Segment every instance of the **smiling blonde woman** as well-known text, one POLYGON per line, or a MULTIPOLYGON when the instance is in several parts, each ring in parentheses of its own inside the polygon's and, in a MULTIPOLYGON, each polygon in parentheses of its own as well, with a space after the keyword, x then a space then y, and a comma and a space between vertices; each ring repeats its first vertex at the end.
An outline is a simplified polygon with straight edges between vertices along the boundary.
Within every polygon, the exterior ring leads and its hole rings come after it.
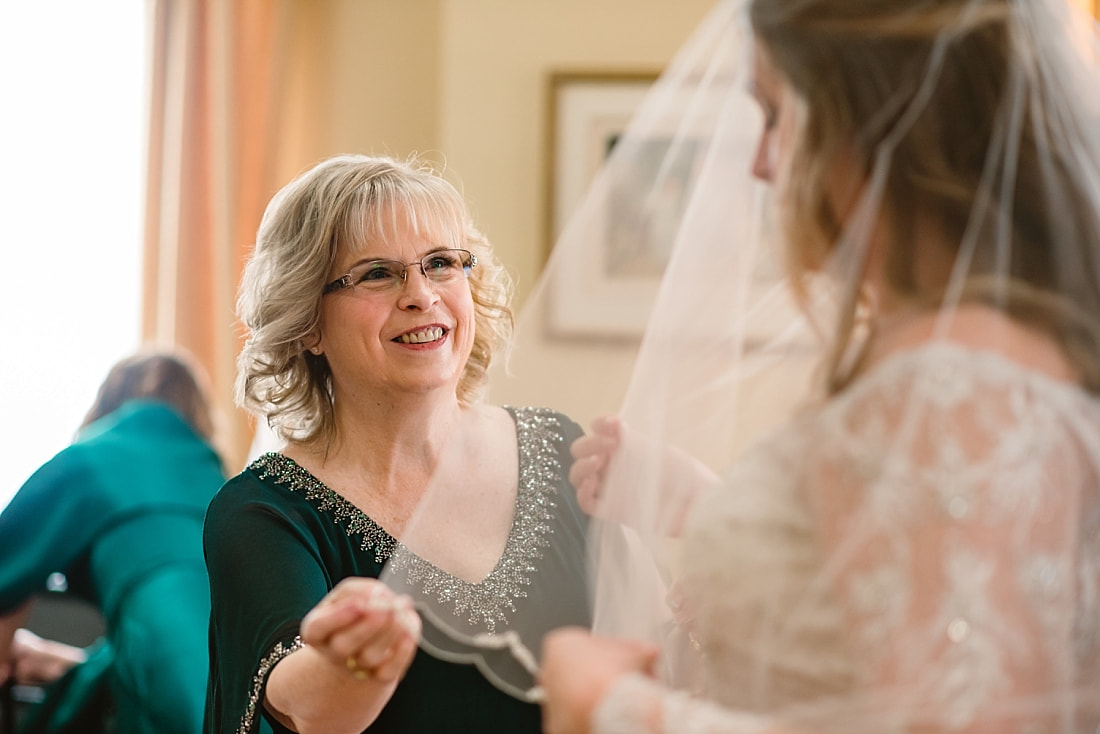
POLYGON ((512 330, 509 280, 454 186, 421 162, 349 154, 323 161, 287 185, 269 204, 242 282, 239 312, 250 334, 239 358, 238 400, 272 427, 286 447, 263 456, 225 486, 210 506, 205 535, 212 599, 212 668, 206 731, 257 731, 262 717, 278 732, 335 732, 540 731, 538 706, 502 688, 482 655, 463 655, 462 643, 417 652, 424 638, 443 638, 475 617, 498 633, 521 620, 540 628, 589 623, 584 562, 586 521, 567 482, 569 444, 581 431, 569 418, 546 408, 503 408, 482 402, 487 367, 512 330), (447 509, 420 522, 415 542, 406 547, 411 519, 430 489, 447 509), (387 564, 403 568, 404 595, 378 580, 387 564), (421 621, 422 600, 439 612, 421 621))

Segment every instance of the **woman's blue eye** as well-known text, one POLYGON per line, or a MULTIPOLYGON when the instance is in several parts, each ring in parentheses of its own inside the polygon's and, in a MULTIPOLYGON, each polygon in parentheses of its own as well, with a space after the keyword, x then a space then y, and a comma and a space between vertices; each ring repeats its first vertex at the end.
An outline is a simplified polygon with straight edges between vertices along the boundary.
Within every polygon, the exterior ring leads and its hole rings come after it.
POLYGON ((448 255, 437 255, 427 259, 424 263, 424 267, 426 271, 438 271, 450 269, 455 266, 455 259, 448 255))

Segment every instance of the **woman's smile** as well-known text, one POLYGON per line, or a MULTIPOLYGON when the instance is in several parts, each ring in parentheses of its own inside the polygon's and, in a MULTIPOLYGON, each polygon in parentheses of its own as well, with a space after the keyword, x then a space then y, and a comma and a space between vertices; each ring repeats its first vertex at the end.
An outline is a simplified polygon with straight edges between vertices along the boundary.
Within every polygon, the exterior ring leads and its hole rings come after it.
POLYGON ((438 325, 423 327, 419 327, 404 333, 390 340, 394 342, 406 345, 435 345, 442 342, 449 332, 445 327, 438 325))

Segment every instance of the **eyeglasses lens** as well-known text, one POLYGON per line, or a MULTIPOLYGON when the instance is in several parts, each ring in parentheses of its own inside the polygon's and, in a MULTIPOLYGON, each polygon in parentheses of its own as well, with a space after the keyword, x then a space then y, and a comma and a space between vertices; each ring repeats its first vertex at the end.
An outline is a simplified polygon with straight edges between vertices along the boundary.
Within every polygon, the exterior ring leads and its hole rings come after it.
POLYGON ((451 281, 468 270, 472 263, 472 256, 466 250, 452 249, 430 253, 417 263, 407 264, 394 260, 377 260, 361 264, 351 272, 353 285, 370 290, 387 290, 402 284, 407 276, 407 267, 419 268, 427 279, 435 283, 443 283, 451 281))

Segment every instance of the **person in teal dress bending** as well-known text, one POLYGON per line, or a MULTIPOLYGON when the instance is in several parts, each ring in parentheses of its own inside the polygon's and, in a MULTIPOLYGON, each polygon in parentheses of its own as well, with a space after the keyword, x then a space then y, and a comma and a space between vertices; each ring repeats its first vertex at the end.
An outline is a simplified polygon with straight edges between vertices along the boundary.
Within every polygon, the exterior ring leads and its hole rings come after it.
POLYGON ((211 671, 206 733, 255 732, 265 723, 275 731, 431 734, 446 732, 540 732, 540 715, 519 655, 495 657, 491 641, 539 640, 544 631, 566 624, 590 624, 585 571, 586 521, 568 479, 570 442, 581 434, 576 422, 549 408, 494 406, 482 399, 493 351, 507 343, 513 326, 508 277, 454 186, 421 162, 347 154, 321 162, 284 187, 269 204, 243 277, 238 310, 250 334, 238 359, 237 402, 268 422, 286 446, 263 456, 223 487, 211 504, 204 533, 212 599, 211 671), (421 521, 410 543, 412 517, 421 521))
POLYGON ((209 586, 202 554, 202 525, 206 507, 225 478, 222 459, 213 446, 213 422, 203 374, 184 353, 148 348, 120 361, 110 370, 73 443, 41 467, 26 481, 0 515, 0 678, 18 674, 21 650, 16 634, 27 619, 34 596, 45 589, 48 576, 63 572, 71 592, 98 607, 105 621, 106 639, 48 689, 45 701, 28 713, 20 731, 87 732, 92 726, 123 734, 193 734, 200 731, 208 667, 209 586))

